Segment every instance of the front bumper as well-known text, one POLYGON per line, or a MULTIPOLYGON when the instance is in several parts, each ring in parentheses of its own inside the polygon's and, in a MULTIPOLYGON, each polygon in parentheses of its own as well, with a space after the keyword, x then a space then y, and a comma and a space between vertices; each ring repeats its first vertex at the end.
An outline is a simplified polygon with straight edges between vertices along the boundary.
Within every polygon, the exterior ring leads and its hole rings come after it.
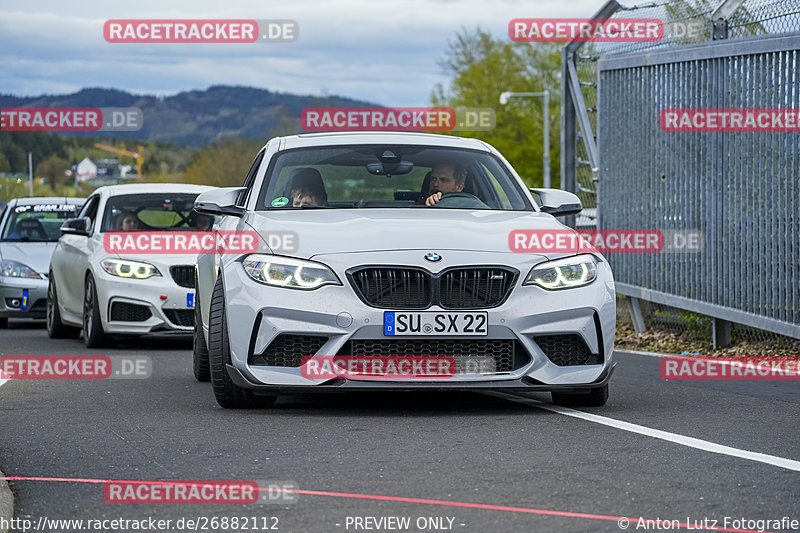
POLYGON ((609 382, 617 363, 612 363, 605 368, 593 383, 580 385, 545 384, 528 377, 510 380, 475 381, 467 382, 443 382, 375 381, 340 379, 331 380, 315 386, 277 385, 258 383, 249 380, 242 372, 232 365, 225 365, 230 379, 239 387, 253 390, 265 394, 324 392, 330 393, 356 391, 380 391, 389 390, 401 392, 424 391, 465 391, 550 392, 554 391, 576 393, 584 393, 603 386, 609 382))
POLYGON ((44 279, 0 277, 0 318, 19 318, 42 319, 46 317, 46 305, 48 280, 44 279), (23 297, 27 290, 27 298, 23 297))
MULTIPOLYGON (((252 363, 253 355, 262 354, 279 334, 306 335, 328 338, 314 355, 342 355, 348 341, 369 340, 382 341, 392 337, 383 336, 383 310, 369 306, 359 299, 346 277, 341 274, 347 267, 329 264, 342 280, 343 286, 326 286, 311 292, 271 287, 253 281, 238 263, 232 262, 223 269, 232 364, 229 373, 240 386, 259 390, 296 391, 363 389, 435 389, 447 390, 500 389, 581 391, 600 386, 611 376, 616 308, 613 279, 606 262, 598 264, 598 279, 588 286, 560 291, 547 291, 538 287, 521 285, 524 274, 517 281, 508 299, 499 307, 488 309, 488 335, 479 338, 488 341, 512 340, 523 347, 528 361, 508 371, 477 374, 458 374, 441 380, 393 381, 360 379, 331 380, 305 378, 297 366, 267 366, 252 363), (535 339, 548 335, 578 335, 600 363, 563 366, 554 363, 545 353, 535 339)), ((423 342, 434 338, 420 335, 401 338, 423 342)), ((433 306, 426 311, 452 312, 433 306)), ((474 260, 460 264, 478 265, 474 260)), ((468 337, 453 337, 460 340, 468 337)))
POLYGON ((157 331, 187 333, 193 332, 193 307, 188 305, 190 299, 194 301, 195 288, 180 287, 168 272, 142 280, 129 280, 110 275, 104 271, 94 272, 98 299, 104 331, 111 334, 145 334, 157 331))

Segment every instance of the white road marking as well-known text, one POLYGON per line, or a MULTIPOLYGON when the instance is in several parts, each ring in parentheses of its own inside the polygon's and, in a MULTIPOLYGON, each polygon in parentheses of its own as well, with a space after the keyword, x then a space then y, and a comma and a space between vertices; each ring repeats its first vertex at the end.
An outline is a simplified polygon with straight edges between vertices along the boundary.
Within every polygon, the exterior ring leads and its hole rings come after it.
POLYGON ((498 392, 487 392, 486 394, 551 411, 560 414, 573 417, 650 437, 664 440, 685 446, 709 452, 732 456, 775 466, 789 470, 800 472, 800 461, 740 449, 722 445, 704 440, 655 429, 573 409, 545 403, 535 399, 498 392))

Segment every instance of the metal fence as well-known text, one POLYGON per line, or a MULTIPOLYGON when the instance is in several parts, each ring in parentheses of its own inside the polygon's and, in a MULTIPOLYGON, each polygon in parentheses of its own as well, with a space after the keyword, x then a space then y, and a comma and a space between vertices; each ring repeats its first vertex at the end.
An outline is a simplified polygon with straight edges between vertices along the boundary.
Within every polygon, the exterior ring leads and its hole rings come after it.
MULTIPOLYGON (((616 277, 618 293, 625 294, 643 329, 638 299, 713 316, 714 341, 723 345, 730 341, 730 321, 800 338, 800 133, 758 132, 664 132, 659 126, 659 112, 666 108, 800 108, 800 33, 776 33, 800 29, 797 2, 747 1, 724 19, 712 20, 719 9, 699 1, 699 8, 683 1, 627 9, 614 15, 652 18, 657 10, 662 20, 702 20, 704 31, 694 44, 679 39, 670 42, 604 45, 581 49, 573 43, 565 48, 563 74, 567 76, 562 114, 562 141, 569 143, 571 119, 574 165, 562 163, 564 188, 578 192, 587 206, 597 205, 595 222, 600 229, 701 230, 705 246, 700 253, 614 254, 609 257, 616 277), (587 176, 594 192, 587 198, 587 176)), ((622 7, 610 1, 597 17, 605 18, 622 7)))

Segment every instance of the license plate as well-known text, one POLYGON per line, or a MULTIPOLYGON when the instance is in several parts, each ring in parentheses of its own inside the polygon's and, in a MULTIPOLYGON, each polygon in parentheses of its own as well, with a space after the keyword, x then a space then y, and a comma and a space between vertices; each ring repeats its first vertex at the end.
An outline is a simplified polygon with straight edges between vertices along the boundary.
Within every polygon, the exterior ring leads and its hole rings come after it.
POLYGON ((397 336, 414 335, 441 336, 484 336, 488 334, 488 312, 462 313, 432 312, 388 312, 384 312, 384 334, 397 336))
POLYGON ((23 289, 22 294, 21 309, 26 310, 28 309, 29 297, 29 290, 27 289, 23 289))
POLYGON ((194 308, 194 293, 187 293, 187 307, 190 308, 194 308))

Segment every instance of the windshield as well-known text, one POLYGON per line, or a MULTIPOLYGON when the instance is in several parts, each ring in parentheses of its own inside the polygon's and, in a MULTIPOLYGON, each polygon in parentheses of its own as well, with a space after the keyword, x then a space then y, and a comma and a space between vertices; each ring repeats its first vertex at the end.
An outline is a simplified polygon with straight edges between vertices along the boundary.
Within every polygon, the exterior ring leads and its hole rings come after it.
POLYGON ((81 206, 73 204, 45 203, 32 205, 18 205, 12 209, 2 229, 2 241, 43 242, 53 242, 58 240, 61 234, 60 228, 64 221, 75 217, 81 206))
POLYGON ((462 209, 533 210, 514 179, 502 163, 490 154, 476 151, 416 146, 361 145, 344 147, 322 147, 287 151, 274 160, 259 196, 257 210, 279 210, 305 208, 408 208, 429 207, 433 203, 440 208, 462 209), (429 201, 430 196, 439 194, 435 202, 429 201))
POLYGON ((163 194, 146 194, 122 195, 109 198, 107 202, 101 231, 159 231, 210 230, 214 222, 213 216, 196 213, 193 208, 197 194, 161 193, 163 194))

